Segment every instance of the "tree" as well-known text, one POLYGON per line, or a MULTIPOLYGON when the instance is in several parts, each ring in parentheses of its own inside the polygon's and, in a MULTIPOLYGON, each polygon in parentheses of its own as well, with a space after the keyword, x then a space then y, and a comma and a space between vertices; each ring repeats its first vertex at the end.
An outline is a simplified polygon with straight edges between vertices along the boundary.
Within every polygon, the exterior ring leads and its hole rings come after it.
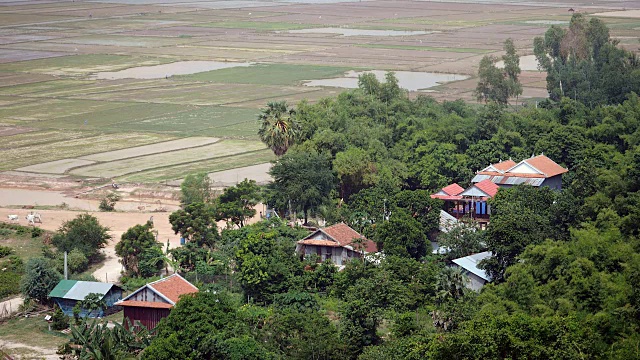
POLYGON ((518 78, 521 71, 519 65, 519 59, 512 39, 507 39, 504 44, 504 49, 506 54, 502 56, 504 67, 502 70, 496 67, 497 58, 490 56, 484 56, 481 60, 479 67, 478 74, 479 80, 475 91, 478 101, 482 100, 486 102, 491 101, 504 105, 508 104, 509 98, 518 96, 522 94, 522 86, 518 78))
POLYGON ((77 249, 73 249, 68 255, 67 264, 68 262, 68 267, 69 271, 73 274, 81 273, 85 271, 88 267, 88 260, 86 256, 81 251, 77 249))
POLYGON ((380 250, 381 248, 387 257, 392 255, 417 259, 422 258, 427 252, 427 246, 425 233, 423 228, 419 221, 409 215, 406 211, 398 209, 391 216, 388 221, 382 223, 377 226, 375 234, 375 240, 380 250))
POLYGON ((111 236, 108 234, 109 228, 102 226, 96 217, 88 214, 82 214, 71 220, 64 222, 52 240, 53 245, 57 247, 59 251, 64 252, 65 251, 70 252, 74 249, 78 249, 88 258, 90 263, 95 262, 98 257, 100 249, 104 248, 111 236))
POLYGON ((105 196, 100 202, 99 207, 100 210, 109 212, 115 210, 115 203, 121 199, 119 195, 114 192, 111 192, 105 196))
POLYGON ((438 236, 438 240, 440 248, 448 250, 444 257, 451 260, 467 256, 472 254, 481 252, 484 250, 483 239, 484 232, 480 231, 474 223, 467 221, 463 219, 457 223, 446 233, 442 233, 438 236))
POLYGON ((341 196, 344 200, 348 200, 352 193, 356 193, 366 186, 373 184, 376 170, 375 164, 370 160, 369 155, 366 151, 356 147, 352 147, 342 152, 337 153, 333 163, 333 167, 337 174, 340 181, 341 196))
POLYGON ((169 216, 169 221, 175 234, 179 234, 189 242, 194 242, 199 246, 206 245, 210 247, 214 247, 216 242, 219 238, 219 234, 215 220, 215 210, 211 205, 199 202, 190 204, 181 209, 174 212, 169 216))
MULTIPOLYGON (((270 191, 268 204, 285 207, 290 203, 293 210, 304 212, 305 225, 308 220, 308 214, 329 200, 329 195, 335 184, 335 178, 328 159, 325 155, 312 152, 296 152, 283 156, 277 160, 269 172, 274 180, 267 186, 270 191)), ((277 208, 282 212, 282 207, 277 208)))
POLYGON ((243 227, 247 219, 252 218, 256 213, 255 206, 258 202, 258 196, 259 188, 256 184, 256 180, 250 180, 246 179, 234 186, 226 188, 222 194, 218 197, 216 207, 216 220, 227 220, 235 224, 239 227, 243 227))
POLYGON ((48 303, 48 295, 58 283, 62 279, 62 275, 55 269, 55 267, 50 260, 42 258, 32 258, 27 262, 25 274, 22 279, 20 285, 21 291, 26 298, 35 300, 41 303, 48 303))
POLYGON ((536 188, 526 185, 521 185, 506 189, 501 189, 489 202, 492 208, 492 218, 487 228, 487 232, 485 237, 487 249, 492 252, 492 257, 483 260, 480 264, 496 283, 503 281, 506 269, 517 262, 518 257, 528 245, 540 243, 553 232, 550 223, 550 214, 555 196, 549 188, 536 188))
MULTIPOLYGON (((155 235, 152 231, 153 225, 150 221, 143 225, 136 225, 130 228, 121 236, 121 240, 116 245, 115 250, 117 255, 121 258, 121 262, 128 276, 141 276, 143 271, 141 269, 141 263, 146 254, 155 250, 159 250, 162 255, 161 244, 156 241, 155 235)), ((156 263, 155 269, 152 269, 152 273, 159 271, 162 266, 161 262, 159 267, 156 263)), ((146 268, 145 273, 149 272, 146 268)))
POLYGON ((566 30, 554 25, 549 28, 544 37, 537 37, 534 41, 534 52, 542 70, 547 72, 547 89, 552 100, 559 101, 563 97, 569 97, 592 107, 599 104, 616 104, 621 103, 625 100, 628 93, 640 90, 640 75, 637 71, 640 67, 640 63, 636 55, 617 46, 619 42, 610 38, 609 30, 603 21, 594 17, 588 23, 583 13, 574 13, 569 26, 566 30))
POLYGON ((291 146, 295 144, 299 137, 300 133, 300 127, 295 118, 295 110, 289 108, 284 100, 279 102, 269 102, 266 108, 262 109, 258 119, 261 125, 258 134, 261 140, 273 151, 276 156, 283 156, 291 146))
POLYGON ((500 104, 508 104, 508 91, 502 71, 496 67, 497 58, 490 56, 484 56, 481 60, 479 65, 478 74, 479 80, 475 92, 478 101, 485 101, 483 102, 493 101, 500 104))
POLYGON ((509 97, 516 97, 516 102, 519 95, 521 95, 523 90, 519 78, 521 71, 519 64, 519 57, 516 52, 515 46, 512 39, 508 38, 504 44, 504 49, 506 54, 501 57, 504 63, 504 67, 505 79, 509 97))
POLYGON ((203 173, 191 174, 187 175, 181 184, 181 204, 184 206, 194 203, 210 203, 213 199, 213 191, 211 188, 211 179, 204 171, 203 173))

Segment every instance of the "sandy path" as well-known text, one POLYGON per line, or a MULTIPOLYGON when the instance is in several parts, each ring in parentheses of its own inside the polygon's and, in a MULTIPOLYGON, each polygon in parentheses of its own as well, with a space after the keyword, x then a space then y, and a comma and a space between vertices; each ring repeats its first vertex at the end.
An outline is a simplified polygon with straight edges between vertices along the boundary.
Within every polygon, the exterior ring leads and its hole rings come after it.
POLYGON ((23 304, 24 300, 25 299, 20 296, 13 298, 0 302, 0 317, 2 317, 13 314, 17 312, 18 312, 20 306, 23 304))
MULTIPOLYGON (((56 349, 48 349, 40 347, 32 346, 20 343, 10 341, 6 340, 0 340, 0 349, 4 349, 5 351, 16 350, 27 350, 31 353, 28 358, 30 359, 35 358, 39 359, 52 360, 60 359, 60 355, 56 355, 56 349)), ((18 355, 16 358, 21 358, 23 357, 18 355)))
MULTIPOLYGON (((154 227, 158 232, 158 241, 163 244, 163 252, 166 248, 167 239, 171 249, 180 246, 180 237, 174 233, 169 222, 170 212, 154 213, 128 212, 85 212, 66 210, 37 210, 42 216, 42 224, 35 225, 46 230, 55 231, 60 228, 63 222, 70 220, 83 213, 87 213, 96 217, 103 226, 107 226, 110 230, 109 232, 112 238, 103 250, 106 256, 104 264, 92 274, 97 280, 115 283, 120 277, 122 267, 115 253, 115 246, 124 232, 131 227, 138 224, 144 224, 153 215, 154 227)), ((24 218, 31 210, 0 208, 0 221, 8 221, 7 215, 16 214, 20 216, 19 224, 24 225, 28 224, 24 218)), ((257 204, 256 209, 256 216, 247 222, 254 223, 259 221, 261 212, 265 212, 262 204, 257 204)), ((219 222, 217 227, 224 228, 225 222, 219 222)))
MULTIPOLYGON (((144 224, 152 215, 154 219, 154 226, 158 233, 158 240, 165 245, 168 238, 169 239, 171 248, 179 246, 179 236, 175 235, 171 229, 169 221, 169 212, 160 213, 122 212, 86 212, 96 217, 103 226, 107 226, 110 229, 109 234, 113 237, 106 246, 104 252, 107 257, 103 265, 92 274, 100 281, 116 282, 119 279, 122 268, 118 258, 115 254, 115 244, 119 241, 122 234, 129 228, 137 224, 144 224)), ((46 230, 56 231, 64 222, 72 219, 84 212, 65 210, 37 210, 42 216, 42 224, 35 225, 46 230)), ((26 221, 23 217, 32 210, 29 210, 0 208, 0 220, 6 221, 9 214, 16 214, 20 216, 19 224, 26 225, 26 221)))

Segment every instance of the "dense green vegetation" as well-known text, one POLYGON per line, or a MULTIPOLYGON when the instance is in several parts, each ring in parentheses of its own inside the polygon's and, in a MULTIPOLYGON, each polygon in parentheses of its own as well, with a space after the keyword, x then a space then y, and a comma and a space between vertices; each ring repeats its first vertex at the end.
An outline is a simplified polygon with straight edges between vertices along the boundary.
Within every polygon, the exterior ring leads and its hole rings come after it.
MULTIPOLYGON (((606 101, 553 95, 538 108, 506 109, 504 96, 478 109, 459 101, 438 103, 424 95, 413 99, 399 87, 392 73, 382 83, 369 74, 360 77, 359 88, 313 104, 302 102, 292 111, 286 110, 299 130, 273 167, 274 182, 265 189, 264 198, 284 218, 302 218, 306 224, 322 218, 329 223, 345 222, 374 241, 384 255, 352 260, 339 272, 329 261, 320 263, 315 256, 304 258, 295 254, 296 242, 309 232, 275 218, 237 228, 230 226, 220 232, 215 224, 217 200, 194 201, 170 216, 173 227, 188 241, 186 246, 170 251, 177 269, 202 289, 197 295, 184 297, 157 329, 158 335, 142 353, 144 359, 495 359, 524 357, 534 359, 628 359, 640 357, 640 133, 640 98, 632 91, 606 101), (451 182, 468 185, 474 172, 502 159, 520 160, 541 152, 568 169, 561 191, 523 186, 500 190, 491 201, 491 220, 485 232, 465 222, 445 235, 437 232, 441 203, 428 195, 451 182), (480 264, 494 280, 478 293, 467 289, 464 271, 447 266, 450 259, 488 249, 494 255, 480 264), (451 255, 432 255, 428 240, 438 241, 450 248, 451 255)), ((600 24, 591 21, 586 36, 578 37, 582 19, 575 15, 567 35, 581 41, 561 41, 569 56, 552 64, 559 69, 578 58, 575 46, 615 50, 615 44, 594 33, 600 24)), ((597 73, 605 77, 626 76, 627 72, 597 73)), ((518 93, 515 87, 507 98, 518 93)))

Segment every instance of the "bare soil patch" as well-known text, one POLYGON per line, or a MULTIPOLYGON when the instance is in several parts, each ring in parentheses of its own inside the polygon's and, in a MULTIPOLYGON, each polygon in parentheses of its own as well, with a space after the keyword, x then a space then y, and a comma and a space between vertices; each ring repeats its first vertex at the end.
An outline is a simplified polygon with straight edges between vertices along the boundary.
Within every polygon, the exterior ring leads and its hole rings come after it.
POLYGON ((0 127, 0 137, 13 135, 30 132, 35 130, 36 129, 24 127, 0 127))

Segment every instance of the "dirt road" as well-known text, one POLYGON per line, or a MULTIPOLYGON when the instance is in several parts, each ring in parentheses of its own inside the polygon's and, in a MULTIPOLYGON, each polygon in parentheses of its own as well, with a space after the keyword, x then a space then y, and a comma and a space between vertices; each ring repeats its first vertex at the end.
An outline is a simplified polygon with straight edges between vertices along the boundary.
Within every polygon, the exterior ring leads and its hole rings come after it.
MULTIPOLYGON (((113 237, 103 250, 106 256, 104 264, 92 274, 100 281, 110 282, 114 283, 118 281, 122 267, 115 253, 115 246, 124 232, 129 228, 137 224, 145 224, 153 215, 154 227, 158 232, 157 240, 163 244, 164 251, 168 239, 171 249, 180 246, 180 236, 173 233, 169 219, 170 212, 154 213, 132 212, 86 212, 66 210, 36 210, 42 217, 42 223, 37 223, 35 226, 52 231, 59 229, 63 222, 70 220, 83 213, 87 213, 96 217, 102 225, 110 229, 109 234, 113 237)), ((19 215, 19 224, 28 225, 24 217, 33 210, 0 208, 0 221, 8 221, 8 215, 14 214, 19 215)), ((256 216, 247 223, 254 223, 259 220, 260 213, 265 209, 259 203, 256 207, 256 216)), ((223 221, 217 224, 221 228, 226 225, 223 221)))

